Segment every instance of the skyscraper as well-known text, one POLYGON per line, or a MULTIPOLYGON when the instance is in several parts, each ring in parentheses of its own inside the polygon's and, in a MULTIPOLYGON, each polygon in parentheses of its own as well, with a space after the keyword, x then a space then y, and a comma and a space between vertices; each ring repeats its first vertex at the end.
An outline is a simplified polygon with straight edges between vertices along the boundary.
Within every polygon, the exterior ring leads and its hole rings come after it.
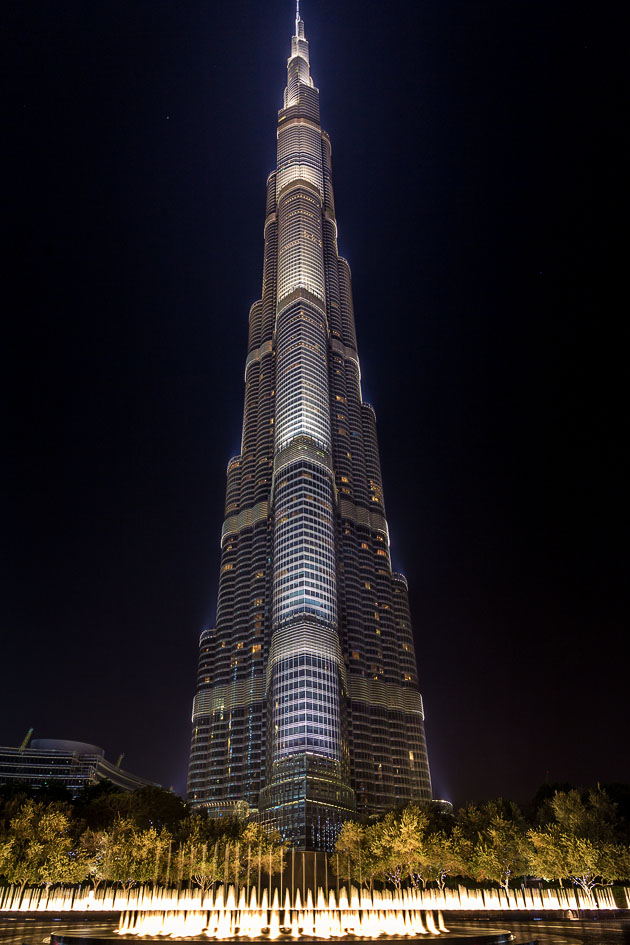
POLYGON ((250 309, 241 452, 228 463, 216 628, 202 632, 188 785, 189 801, 217 816, 234 812, 238 802, 247 802, 262 822, 274 824, 295 846, 308 849, 331 849, 339 823, 354 813, 377 813, 412 800, 430 800, 431 786, 405 577, 391 569, 374 410, 362 400, 349 264, 338 255, 329 137, 320 127, 319 96, 310 74, 309 49, 298 7, 277 131, 277 166, 267 181, 262 297, 250 309))

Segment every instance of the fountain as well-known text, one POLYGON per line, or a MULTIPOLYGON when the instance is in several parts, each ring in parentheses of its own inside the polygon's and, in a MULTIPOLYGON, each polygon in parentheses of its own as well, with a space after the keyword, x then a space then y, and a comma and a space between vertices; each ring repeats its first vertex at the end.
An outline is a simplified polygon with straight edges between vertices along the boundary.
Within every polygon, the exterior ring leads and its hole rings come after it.
MULTIPOLYGON (((319 885, 315 898, 311 889, 301 890, 298 885, 269 886, 260 882, 255 885, 221 884, 212 889, 181 889, 149 885, 126 889, 108 886, 95 890, 83 887, 33 887, 22 890, 17 885, 0 887, 0 912, 47 913, 81 912, 92 913, 173 913, 233 911, 247 913, 289 911, 292 922, 294 913, 369 912, 403 911, 407 912, 526 911, 611 910, 618 909, 610 887, 594 888, 590 895, 577 888, 544 889, 522 888, 507 891, 496 889, 469 889, 463 886, 445 889, 359 890, 356 886, 325 889, 319 885)), ((626 888, 619 891, 624 900, 622 908, 630 908, 630 889, 626 888)))
POLYGON ((287 888, 281 908, 279 888, 274 889, 271 904, 267 896, 267 889, 263 889, 260 906, 257 901, 256 888, 252 888, 249 902, 242 888, 239 897, 233 885, 226 890, 220 887, 214 896, 205 896, 204 910, 126 911, 120 915, 118 933, 123 936, 155 937, 232 938, 242 937, 276 939, 280 937, 325 939, 352 936, 356 938, 371 939, 381 936, 412 937, 423 935, 439 936, 448 932, 441 913, 416 908, 420 904, 398 894, 360 895, 357 887, 341 888, 338 901, 334 890, 330 890, 327 898, 322 887, 318 888, 316 897, 309 888, 304 903, 298 888, 293 898, 287 888))
MULTIPOLYGON (((227 860, 222 883, 200 888, 181 888, 176 888, 151 884, 127 889, 104 887, 100 889, 39 887, 23 890, 15 886, 0 888, 0 912, 39 913, 75 913, 103 918, 109 913, 118 923, 105 938, 79 938, 60 932, 51 936, 51 945, 69 945, 126 940, 162 941, 166 938, 194 941, 351 939, 357 941, 421 938, 449 943, 470 941, 496 943, 509 941, 510 933, 499 930, 449 930, 449 926, 466 921, 466 913, 486 911, 552 912, 586 910, 615 910, 617 906, 610 888, 593 890, 589 895, 577 889, 466 889, 367 889, 341 881, 338 869, 334 888, 329 888, 327 863, 318 873, 325 885, 317 884, 317 859, 313 853, 312 876, 307 882, 306 855, 302 853, 298 872, 293 852, 286 882, 281 869, 277 882, 272 882, 271 863, 266 879, 262 875, 262 863, 248 851, 246 872, 238 851, 231 871, 227 860), (443 913, 449 913, 448 926, 443 913)), ((630 889, 621 891, 625 908, 630 907, 630 889)))

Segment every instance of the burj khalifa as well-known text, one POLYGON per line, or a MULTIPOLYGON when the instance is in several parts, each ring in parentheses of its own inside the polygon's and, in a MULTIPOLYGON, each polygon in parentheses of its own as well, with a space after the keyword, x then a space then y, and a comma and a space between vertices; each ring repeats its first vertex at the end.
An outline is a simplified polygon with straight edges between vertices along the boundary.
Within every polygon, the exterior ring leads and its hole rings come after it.
POLYGON ((320 126, 319 94, 311 76, 308 44, 298 6, 287 66, 287 83, 277 125, 277 165, 267 182, 262 293, 250 309, 241 451, 228 462, 216 626, 201 633, 188 788, 188 802, 218 817, 242 811, 275 828, 298 849, 331 850, 342 820, 432 798, 406 578, 392 570, 374 409, 363 400, 349 265, 338 253, 330 139, 320 126))

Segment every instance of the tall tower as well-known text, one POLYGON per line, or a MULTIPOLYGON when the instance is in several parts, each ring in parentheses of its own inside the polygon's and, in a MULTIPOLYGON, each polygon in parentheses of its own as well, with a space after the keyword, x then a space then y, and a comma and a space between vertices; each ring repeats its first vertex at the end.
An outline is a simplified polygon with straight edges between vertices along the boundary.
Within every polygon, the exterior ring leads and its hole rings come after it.
POLYGON ((431 800, 431 786, 405 577, 391 569, 374 410, 362 400, 349 264, 338 255, 329 136, 320 127, 319 94, 310 75, 309 50, 298 5, 283 104, 278 116, 276 169, 267 180, 262 297, 250 310, 241 452, 228 463, 216 628, 202 632, 188 786, 189 802, 218 816, 234 812, 239 802, 247 802, 262 822, 272 824, 299 849, 332 849, 339 823, 354 814, 378 813, 413 800, 431 800))

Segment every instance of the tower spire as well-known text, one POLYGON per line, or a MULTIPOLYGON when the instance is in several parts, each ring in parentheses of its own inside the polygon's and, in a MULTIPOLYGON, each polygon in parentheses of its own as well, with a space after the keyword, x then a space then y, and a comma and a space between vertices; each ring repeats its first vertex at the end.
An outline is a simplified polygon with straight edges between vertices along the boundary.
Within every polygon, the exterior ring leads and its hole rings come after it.
POLYGON ((299 0, 296 0, 296 10, 295 29, 295 33, 296 37, 299 35, 298 30, 298 26, 300 19, 299 4, 299 0))

